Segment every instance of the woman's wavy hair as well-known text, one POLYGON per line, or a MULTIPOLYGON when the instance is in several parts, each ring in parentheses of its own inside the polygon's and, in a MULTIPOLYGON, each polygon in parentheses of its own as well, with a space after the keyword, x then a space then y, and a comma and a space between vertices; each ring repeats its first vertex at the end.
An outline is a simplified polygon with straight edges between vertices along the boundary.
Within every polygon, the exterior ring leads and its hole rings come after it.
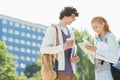
MULTIPOLYGON (((92 23, 96 22, 102 24, 104 21, 105 25, 104 28, 105 32, 111 32, 109 28, 109 27, 108 23, 106 19, 100 16, 96 16, 98 17, 94 17, 91 21, 91 23, 92 23)), ((101 34, 97 34, 96 37, 99 37, 100 35, 101 34)))

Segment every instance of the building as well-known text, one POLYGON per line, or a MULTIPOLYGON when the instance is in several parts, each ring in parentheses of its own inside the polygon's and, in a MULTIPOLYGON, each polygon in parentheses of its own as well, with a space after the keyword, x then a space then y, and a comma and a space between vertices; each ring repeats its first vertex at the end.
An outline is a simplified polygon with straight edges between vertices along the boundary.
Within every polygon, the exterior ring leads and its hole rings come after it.
POLYGON ((39 24, 35 24, 30 22, 25 21, 10 17, 4 15, 0 15, 0 40, 4 40, 6 43, 8 47, 8 51, 14 55, 15 56, 14 59, 16 62, 16 68, 18 75, 22 75, 24 72, 25 68, 27 64, 32 64, 32 62, 34 62, 38 60, 38 56, 40 48, 41 43, 44 36, 44 34, 47 28, 47 26, 39 24))

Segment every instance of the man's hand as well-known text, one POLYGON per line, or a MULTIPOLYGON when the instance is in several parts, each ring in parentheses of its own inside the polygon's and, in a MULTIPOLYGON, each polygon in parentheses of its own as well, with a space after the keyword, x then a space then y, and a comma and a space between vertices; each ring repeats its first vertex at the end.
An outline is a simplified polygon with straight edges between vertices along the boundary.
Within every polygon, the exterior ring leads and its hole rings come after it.
POLYGON ((77 63, 81 60, 80 59, 76 54, 74 57, 70 57, 71 64, 72 63, 77 63))
POLYGON ((73 40, 68 40, 64 43, 63 47, 65 51, 66 50, 73 47, 73 40))

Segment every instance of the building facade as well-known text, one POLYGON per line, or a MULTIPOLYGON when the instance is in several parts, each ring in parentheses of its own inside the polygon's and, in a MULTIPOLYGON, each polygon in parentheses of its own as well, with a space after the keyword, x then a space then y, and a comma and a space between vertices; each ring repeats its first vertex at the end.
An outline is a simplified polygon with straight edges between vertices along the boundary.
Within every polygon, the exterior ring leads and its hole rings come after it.
POLYGON ((47 26, 38 24, 36 24, 29 22, 25 21, 10 17, 4 15, 0 15, 0 40, 4 40, 6 43, 8 47, 8 52, 12 53, 14 55, 14 59, 16 63, 16 70, 18 74, 18 75, 22 75, 24 72, 25 68, 27 64, 32 64, 32 62, 34 62, 38 60, 38 56, 39 52, 41 43, 44 36, 44 34, 47 28, 47 26))

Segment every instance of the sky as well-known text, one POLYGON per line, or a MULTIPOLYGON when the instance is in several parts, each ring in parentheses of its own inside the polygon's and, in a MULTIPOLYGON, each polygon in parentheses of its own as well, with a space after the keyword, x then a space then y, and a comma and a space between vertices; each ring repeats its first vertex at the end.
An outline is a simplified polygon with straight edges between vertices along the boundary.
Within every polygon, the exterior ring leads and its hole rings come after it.
POLYGON ((44 25, 49 26, 53 23, 59 23, 59 14, 62 8, 66 6, 71 6, 75 7, 78 11, 79 13, 79 17, 76 18, 76 22, 75 20, 70 26, 75 28, 80 31, 84 29, 84 28, 88 30, 89 33, 93 36, 94 36, 94 33, 91 27, 91 23, 90 23, 92 18, 96 16, 101 16, 105 18, 107 20, 110 27, 110 29, 115 35, 118 41, 119 38, 120 40, 120 30, 118 29, 120 26, 120 1, 118 0, 0 0, 0 14, 6 15, 12 17, 27 21, 34 23, 40 24, 44 25))

